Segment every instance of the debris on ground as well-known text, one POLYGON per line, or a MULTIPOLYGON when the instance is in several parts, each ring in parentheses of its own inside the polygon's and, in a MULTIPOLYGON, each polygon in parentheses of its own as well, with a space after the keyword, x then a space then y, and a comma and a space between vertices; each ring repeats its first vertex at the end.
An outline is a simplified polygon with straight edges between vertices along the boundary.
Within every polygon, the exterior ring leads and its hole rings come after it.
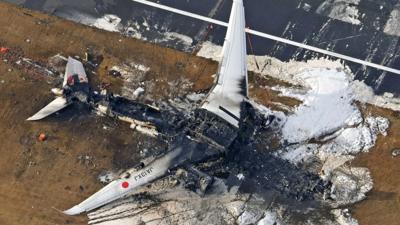
POLYGON ((101 183, 106 184, 107 184, 116 179, 117 177, 118 179, 118 174, 111 171, 104 171, 102 172, 98 175, 98 179, 101 183))
POLYGON ((99 87, 101 91, 101 94, 104 95, 107 93, 107 89, 111 86, 111 83, 107 82, 102 82, 99 87))
POLYGON ((392 156, 395 157, 396 157, 400 156, 400 149, 394 149, 392 152, 392 156))
POLYGON ((112 67, 110 72, 116 71, 109 75, 122 78, 124 82, 121 95, 131 100, 135 100, 142 94, 144 90, 142 86, 145 86, 147 90, 154 88, 151 83, 144 82, 146 73, 151 69, 146 66, 141 64, 138 64, 133 62, 131 63, 112 67))
POLYGON ((39 74, 44 74, 51 77, 54 77, 55 73, 49 68, 47 68, 46 63, 38 61, 35 61, 31 59, 27 58, 22 58, 22 62, 24 63, 26 67, 28 67, 33 70, 34 70, 39 74))
POLYGON ((108 74, 111 76, 116 77, 121 77, 121 73, 118 71, 113 69, 111 70, 110 70, 108 74))
POLYGON ((38 140, 42 142, 43 142, 47 139, 47 135, 45 133, 41 133, 38 137, 38 140))
POLYGON ((78 162, 82 165, 86 166, 88 168, 92 168, 92 169, 96 168, 96 165, 94 161, 94 157, 91 156, 87 154, 83 154, 85 155, 79 155, 77 158, 78 162))
POLYGON ((137 98, 141 96, 145 91, 145 89, 141 87, 138 87, 133 93, 134 98, 137 98))
POLYGON ((53 56, 48 59, 48 63, 49 67, 53 68, 54 70, 58 72, 60 77, 64 77, 63 76, 65 72, 65 67, 67 63, 68 59, 64 56, 60 55, 62 54, 58 54, 54 56, 53 56))
POLYGON ((1 53, 8 53, 9 52, 9 48, 5 47, 1 47, 0 50, 1 53))
POLYGON ((103 61, 104 59, 103 55, 95 53, 95 51, 88 48, 88 51, 85 52, 85 56, 84 60, 90 67, 90 69, 94 70, 98 68, 103 61))
POLYGON ((42 80, 46 78, 54 78, 57 73, 51 66, 49 66, 47 62, 33 60, 25 56, 25 55, 22 49, 17 47, 18 48, 4 48, 1 52, 4 54, 0 54, 0 58, 3 62, 8 64, 12 66, 12 67, 21 71, 25 74, 31 78, 38 80, 42 80))

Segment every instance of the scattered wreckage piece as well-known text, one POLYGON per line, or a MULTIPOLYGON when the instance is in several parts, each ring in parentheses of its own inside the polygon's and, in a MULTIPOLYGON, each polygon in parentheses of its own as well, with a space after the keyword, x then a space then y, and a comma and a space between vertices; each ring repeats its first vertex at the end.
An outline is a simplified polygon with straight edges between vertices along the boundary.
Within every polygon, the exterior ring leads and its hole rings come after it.
POLYGON ((109 75, 115 77, 120 77, 123 75, 118 71, 113 69, 109 71, 108 74, 109 75))
POLYGON ((30 77, 36 79, 40 80, 45 78, 55 78, 56 72, 54 69, 46 65, 46 63, 40 61, 36 61, 28 58, 24 56, 24 51, 20 48, 14 48, 2 47, 0 53, 0 58, 4 63, 9 64, 14 67, 21 70, 30 77))
POLYGON ((400 156, 400 149, 394 149, 392 152, 392 157, 396 157, 400 156))
POLYGON ((0 52, 4 54, 4 53, 8 53, 9 52, 9 48, 5 47, 1 47, 0 50, 0 52))
POLYGON ((98 55, 93 53, 93 52, 89 47, 85 53, 85 56, 84 60, 91 70, 94 70, 99 67, 102 62, 103 62, 104 58, 102 55, 98 55))
POLYGON ((38 141, 42 142, 46 141, 48 137, 47 136, 45 133, 40 133, 38 137, 38 141))
POLYGON ((96 168, 96 165, 94 161, 95 161, 93 157, 87 154, 83 154, 85 155, 80 155, 77 157, 77 161, 81 164, 87 167, 87 168, 91 168, 92 169, 96 168))
POLYGON ((48 76, 54 76, 55 74, 54 72, 47 68, 44 64, 40 62, 34 61, 28 58, 21 58, 22 62, 27 64, 36 69, 39 73, 44 74, 46 74, 48 76))

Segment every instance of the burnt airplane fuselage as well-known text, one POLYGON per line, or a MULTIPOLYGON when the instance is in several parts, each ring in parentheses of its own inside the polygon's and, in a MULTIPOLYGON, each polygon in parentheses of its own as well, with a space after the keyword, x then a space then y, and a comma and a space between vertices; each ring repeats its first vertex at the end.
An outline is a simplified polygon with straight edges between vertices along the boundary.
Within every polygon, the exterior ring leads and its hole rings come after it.
POLYGON ((273 156, 266 151, 266 146, 261 149, 257 149, 254 141, 260 132, 268 132, 275 119, 274 115, 263 115, 248 99, 248 89, 245 28, 244 9, 242 0, 233 0, 233 4, 221 61, 216 82, 201 106, 193 112, 186 114, 178 110, 158 109, 151 106, 117 96, 97 94, 88 90, 88 80, 82 63, 69 57, 64 80, 62 95, 28 120, 39 120, 75 102, 84 102, 99 113, 114 117, 130 123, 131 127, 151 135, 161 137, 167 143, 168 149, 157 156, 146 160, 137 167, 127 171, 81 203, 64 212, 70 215, 74 215, 89 211, 102 206, 120 198, 155 180, 174 172, 178 168, 186 169, 190 173, 195 173, 199 184, 189 187, 200 193, 204 193, 213 179, 195 166, 208 161, 209 166, 203 166, 202 170, 216 176, 226 179, 228 183, 241 186, 244 181, 251 181, 252 190, 260 193, 271 190, 291 196, 297 199, 310 199, 314 197, 314 193, 321 193, 326 187, 317 176, 299 170, 288 162, 273 156), (239 173, 245 174, 245 180, 236 178, 239 173))

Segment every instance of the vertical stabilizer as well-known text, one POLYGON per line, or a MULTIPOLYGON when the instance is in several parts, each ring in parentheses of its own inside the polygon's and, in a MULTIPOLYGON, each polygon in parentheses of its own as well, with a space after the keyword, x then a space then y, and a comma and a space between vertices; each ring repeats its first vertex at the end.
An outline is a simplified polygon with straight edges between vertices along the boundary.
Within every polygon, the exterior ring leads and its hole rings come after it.
POLYGON ((243 0, 233 0, 233 4, 229 22, 229 24, 223 48, 223 56, 219 66, 218 77, 215 85, 202 106, 205 109, 218 115, 233 125, 238 126, 240 115, 240 105, 242 101, 248 97, 247 56, 245 30, 245 17, 243 4, 243 0))

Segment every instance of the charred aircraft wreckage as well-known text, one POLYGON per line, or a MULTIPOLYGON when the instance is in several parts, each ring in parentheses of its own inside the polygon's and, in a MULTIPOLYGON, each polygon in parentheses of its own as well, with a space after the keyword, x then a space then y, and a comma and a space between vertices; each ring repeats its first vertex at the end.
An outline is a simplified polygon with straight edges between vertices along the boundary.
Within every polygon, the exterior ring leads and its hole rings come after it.
POLYGON ((264 112, 257 104, 248 99, 248 85, 246 59, 245 17, 243 4, 242 0, 233 0, 233 4, 228 28, 223 48, 223 57, 220 64, 216 83, 200 107, 188 116, 175 110, 163 110, 147 105, 109 94, 105 95, 91 92, 86 74, 82 62, 72 58, 68 59, 62 90, 52 90, 59 96, 52 102, 27 120, 40 120, 76 102, 87 104, 94 110, 106 115, 112 116, 131 123, 136 128, 149 134, 162 136, 168 144, 168 149, 163 153, 150 159, 146 159, 137 167, 129 170, 97 192, 79 204, 65 211, 69 215, 75 215, 93 210, 125 196, 141 187, 175 172, 180 168, 184 168, 196 178, 196 184, 186 186, 200 194, 206 193, 207 189, 213 181, 214 176, 225 180, 228 185, 238 185, 243 192, 255 192, 263 194, 272 192, 298 201, 307 200, 317 200, 323 197, 325 190, 329 190, 329 184, 325 183, 316 175, 297 168, 288 162, 273 155, 264 149, 259 151, 256 146, 258 133, 272 130, 279 119, 272 114, 264 112), (208 162, 211 166, 203 170, 196 168, 197 164, 208 162), (246 174, 244 179, 238 178, 237 174, 246 174))

